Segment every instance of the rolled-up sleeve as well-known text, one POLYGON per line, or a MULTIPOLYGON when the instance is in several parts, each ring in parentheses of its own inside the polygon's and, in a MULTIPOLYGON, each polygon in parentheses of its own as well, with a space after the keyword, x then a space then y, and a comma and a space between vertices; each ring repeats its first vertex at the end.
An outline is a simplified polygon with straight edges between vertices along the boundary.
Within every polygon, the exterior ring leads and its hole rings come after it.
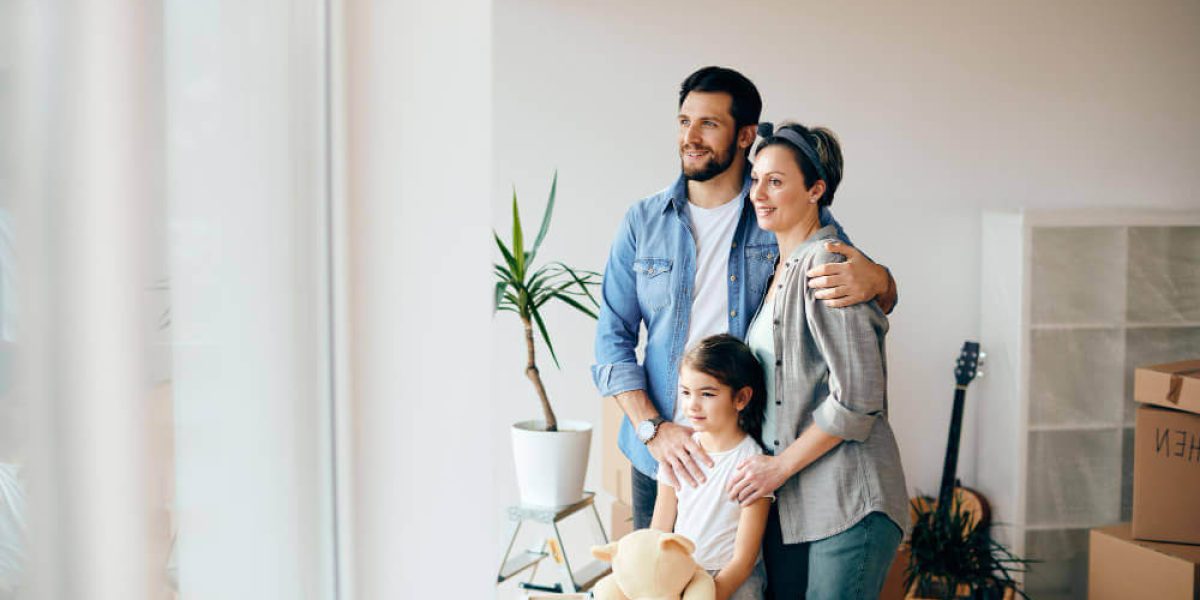
POLYGON ((645 372, 641 365, 634 363, 618 363, 614 364, 598 364, 592 366, 592 372, 593 380, 600 394, 604 396, 614 396, 623 392, 642 389, 646 389, 645 372))
POLYGON ((878 415, 857 413, 836 399, 832 395, 817 407, 813 415, 814 422, 821 430, 846 440, 865 442, 878 415))
POLYGON ((632 268, 636 253, 635 214, 632 208, 624 217, 612 246, 602 281, 600 305, 595 342, 596 363, 591 368, 594 385, 602 396, 613 396, 623 392, 647 388, 644 367, 637 362, 636 350, 642 318, 636 291, 636 275, 632 268))
MULTIPOLYGON (((809 326, 816 344, 827 364, 829 394, 814 411, 813 418, 818 427, 830 434, 849 440, 862 442, 867 439, 875 423, 886 409, 886 381, 882 339, 887 329, 886 319, 874 301, 843 308, 830 308, 822 301, 816 299, 806 285, 804 302, 809 326)), ((832 262, 844 260, 839 254, 821 252, 817 262, 832 262)))

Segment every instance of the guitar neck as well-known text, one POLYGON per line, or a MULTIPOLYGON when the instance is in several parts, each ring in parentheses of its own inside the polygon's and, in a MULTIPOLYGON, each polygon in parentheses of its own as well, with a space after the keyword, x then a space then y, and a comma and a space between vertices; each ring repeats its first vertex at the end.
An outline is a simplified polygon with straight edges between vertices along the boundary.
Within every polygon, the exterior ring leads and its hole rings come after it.
POLYGON ((939 510, 948 509, 955 483, 965 399, 966 387, 959 385, 955 390, 953 410, 950 425, 941 482, 939 489, 938 504, 939 510))

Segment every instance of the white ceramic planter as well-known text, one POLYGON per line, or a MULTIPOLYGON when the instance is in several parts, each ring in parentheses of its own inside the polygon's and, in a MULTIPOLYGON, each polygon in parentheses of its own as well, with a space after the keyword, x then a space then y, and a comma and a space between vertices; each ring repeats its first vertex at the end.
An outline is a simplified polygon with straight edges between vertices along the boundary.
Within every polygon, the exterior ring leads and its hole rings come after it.
POLYGON ((592 428, 590 423, 579 421, 558 421, 558 432, 543 432, 544 421, 536 420, 516 423, 511 428, 514 458, 521 503, 530 506, 558 507, 578 502, 582 497, 587 468, 592 428))

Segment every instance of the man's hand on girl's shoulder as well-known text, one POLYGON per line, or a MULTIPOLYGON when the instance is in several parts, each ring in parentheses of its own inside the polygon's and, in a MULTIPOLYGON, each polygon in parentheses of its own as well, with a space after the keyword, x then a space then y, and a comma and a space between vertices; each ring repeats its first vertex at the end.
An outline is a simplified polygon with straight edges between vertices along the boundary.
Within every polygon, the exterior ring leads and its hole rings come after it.
POLYGON ((669 421, 662 423, 654 437, 646 446, 659 464, 659 473, 664 482, 679 490, 681 481, 692 487, 696 487, 706 479, 699 465, 700 461, 711 468, 714 462, 692 437, 693 429, 669 421))

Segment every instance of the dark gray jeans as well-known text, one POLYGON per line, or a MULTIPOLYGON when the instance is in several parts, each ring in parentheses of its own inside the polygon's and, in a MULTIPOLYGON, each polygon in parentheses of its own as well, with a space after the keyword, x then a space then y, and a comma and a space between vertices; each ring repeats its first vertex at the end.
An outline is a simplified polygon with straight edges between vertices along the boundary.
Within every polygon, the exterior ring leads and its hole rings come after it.
POLYGON ((634 529, 644 529, 650 527, 657 495, 657 480, 644 475, 635 468, 631 470, 631 487, 633 504, 632 508, 634 525, 634 529))

